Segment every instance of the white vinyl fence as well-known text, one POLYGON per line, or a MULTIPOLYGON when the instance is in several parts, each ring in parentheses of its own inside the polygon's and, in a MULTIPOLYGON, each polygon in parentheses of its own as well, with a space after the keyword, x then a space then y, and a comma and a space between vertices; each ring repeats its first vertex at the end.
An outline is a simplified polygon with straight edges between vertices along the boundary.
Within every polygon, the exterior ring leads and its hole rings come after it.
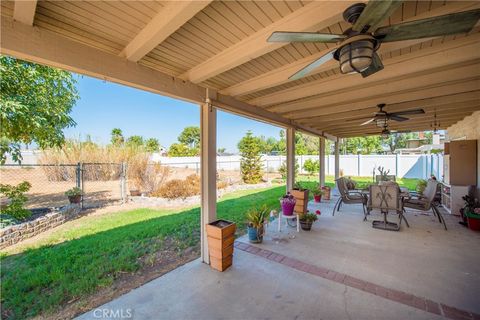
MULTIPOLYGON (((345 176, 372 176, 374 169, 381 166, 388 170, 393 174, 400 178, 428 178, 432 174, 441 179, 443 176, 443 156, 436 154, 429 155, 340 155, 340 168, 345 176)), ((152 156, 152 161, 161 163, 169 166, 187 168, 199 170, 200 166, 200 161, 199 157, 163 157, 156 154, 152 156)), ((218 170, 233 171, 240 171, 240 156, 217 156, 217 166, 218 170)), ((280 167, 286 160, 285 156, 262 156, 262 160, 265 172, 277 172, 280 167)), ((334 175, 335 169, 335 162, 334 155, 329 155, 325 157, 326 175, 334 175)), ((304 173, 303 165, 307 159, 318 160, 318 155, 304 155, 300 156, 295 156, 299 165, 300 173, 304 173)))

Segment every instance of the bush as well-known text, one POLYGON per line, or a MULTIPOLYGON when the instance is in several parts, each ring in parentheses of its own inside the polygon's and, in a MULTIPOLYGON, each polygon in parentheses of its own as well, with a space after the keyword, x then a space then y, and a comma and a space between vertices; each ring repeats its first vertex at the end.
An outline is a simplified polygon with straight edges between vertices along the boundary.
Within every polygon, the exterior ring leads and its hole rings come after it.
MULTIPOLYGON (((287 177, 287 173, 286 162, 287 161, 283 162, 279 168, 279 173, 280 173, 283 180, 285 180, 287 177)), ((298 174, 299 168, 298 159, 295 159, 295 178, 298 174)))
POLYGON ((2 208, 2 214, 7 215, 19 220, 24 220, 31 216, 31 211, 24 208, 25 203, 28 199, 25 194, 25 193, 29 191, 31 187, 31 183, 25 181, 15 186, 4 184, 0 184, 0 194, 6 197, 10 200, 9 204, 2 208))
POLYGON ((127 167, 127 175, 129 183, 131 188, 137 189, 142 192, 146 193, 150 193, 154 192, 160 188, 165 182, 170 174, 169 168, 160 164, 149 164, 149 158, 141 155, 137 155, 137 157, 132 159, 131 163, 127 167))
POLYGON ((6 214, 0 214, 0 229, 2 229, 8 227, 8 226, 18 224, 19 222, 18 220, 11 216, 6 214))
POLYGON ((194 174, 189 176, 184 180, 178 179, 174 179, 169 181, 165 183, 157 190, 152 193, 153 196, 158 196, 170 199, 175 199, 180 198, 184 199, 188 197, 200 194, 200 177, 194 174))
POLYGON ((309 159, 305 160, 303 167, 305 171, 306 171, 311 175, 312 175, 319 172, 319 160, 316 160, 309 159))

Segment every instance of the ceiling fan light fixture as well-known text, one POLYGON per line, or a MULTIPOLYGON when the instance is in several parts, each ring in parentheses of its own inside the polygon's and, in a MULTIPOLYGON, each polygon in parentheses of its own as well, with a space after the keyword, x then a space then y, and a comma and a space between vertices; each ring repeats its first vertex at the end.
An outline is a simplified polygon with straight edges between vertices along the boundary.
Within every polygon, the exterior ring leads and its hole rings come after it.
POLYGON ((374 41, 368 40, 359 40, 347 44, 339 49, 339 55, 340 67, 341 73, 345 74, 354 73, 360 73, 365 70, 371 65, 372 61, 372 57, 375 51, 376 47, 374 41))
POLYGON ((385 117, 383 118, 379 118, 375 120, 375 123, 377 127, 382 127, 382 128, 386 126, 387 124, 387 118, 385 117))

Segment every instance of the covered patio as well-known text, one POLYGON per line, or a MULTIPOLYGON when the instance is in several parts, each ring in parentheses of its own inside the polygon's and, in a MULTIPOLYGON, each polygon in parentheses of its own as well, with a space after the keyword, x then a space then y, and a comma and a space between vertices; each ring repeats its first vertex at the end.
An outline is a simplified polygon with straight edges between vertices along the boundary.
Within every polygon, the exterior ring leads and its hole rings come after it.
MULTIPOLYGON (((199 104, 201 112, 201 234, 202 258, 109 303, 104 308, 133 308, 135 318, 340 318, 408 318, 429 319, 442 316, 453 319, 478 319, 480 282, 478 234, 462 229, 455 217, 445 215, 450 230, 445 230, 430 217, 411 213, 407 215, 412 227, 400 233, 388 233, 372 229, 354 206, 346 206, 340 214, 330 217, 333 202, 329 202, 312 233, 266 234, 272 238, 260 246, 248 246, 243 238, 237 240, 234 263, 228 271, 220 274, 210 269, 205 224, 216 220, 216 167, 217 109, 273 124, 286 129, 287 169, 286 189, 291 190, 295 181, 295 132, 299 131, 319 137, 320 186, 325 182, 325 138, 335 142, 335 178, 340 176, 339 145, 342 138, 382 133, 382 127, 360 125, 378 109, 376 105, 385 103, 387 112, 405 111, 423 108, 425 113, 412 115, 408 121, 390 122, 388 130, 430 130, 435 120, 435 129, 447 129, 480 109, 480 37, 478 24, 467 32, 384 43, 377 52, 385 68, 365 79, 359 74, 341 74, 338 61, 331 60, 312 70, 306 77, 296 80, 288 79, 296 72, 332 50, 334 43, 274 43, 266 41, 274 31, 304 31, 341 34, 351 26, 342 17, 343 11, 355 1, 171 1, 100 2, 94 1, 18 1, 2 1, 0 53, 199 104)), ((378 26, 385 26, 480 8, 478 1, 393 1, 375 21, 378 26)), ((93 311, 82 318, 94 318, 93 311)))
MULTIPOLYGON (((352 205, 331 216, 334 199, 321 205, 322 214, 310 232, 296 232, 294 227, 277 233, 275 223, 271 224, 262 245, 250 245, 246 236, 237 239, 233 266, 223 273, 215 272, 197 260, 184 266, 84 315, 79 319, 93 319, 95 312, 99 313, 103 310, 132 310, 135 319, 309 319, 477 319, 479 315, 478 295, 480 267, 477 262, 480 251, 479 247, 469 245, 480 241, 480 235, 457 224, 455 217, 447 216, 448 233, 432 215, 425 215, 418 211, 408 211, 407 217, 412 225, 407 231, 397 233, 372 229, 370 222, 362 222, 363 214, 361 207, 352 205)), ((379 217, 374 214, 369 220, 379 217)))

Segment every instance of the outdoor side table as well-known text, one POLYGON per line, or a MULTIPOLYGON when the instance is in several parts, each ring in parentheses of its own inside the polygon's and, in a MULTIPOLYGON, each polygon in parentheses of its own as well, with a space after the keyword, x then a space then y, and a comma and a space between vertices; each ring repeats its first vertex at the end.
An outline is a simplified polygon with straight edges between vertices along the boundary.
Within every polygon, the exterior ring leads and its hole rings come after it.
POLYGON ((279 213, 278 220, 278 232, 281 232, 281 226, 282 216, 284 220, 285 218, 285 224, 288 228, 288 220, 290 220, 297 219, 296 228, 297 232, 300 232, 300 224, 297 218, 298 218, 298 216, 295 212, 291 215, 285 215, 284 216, 283 211, 279 213))

